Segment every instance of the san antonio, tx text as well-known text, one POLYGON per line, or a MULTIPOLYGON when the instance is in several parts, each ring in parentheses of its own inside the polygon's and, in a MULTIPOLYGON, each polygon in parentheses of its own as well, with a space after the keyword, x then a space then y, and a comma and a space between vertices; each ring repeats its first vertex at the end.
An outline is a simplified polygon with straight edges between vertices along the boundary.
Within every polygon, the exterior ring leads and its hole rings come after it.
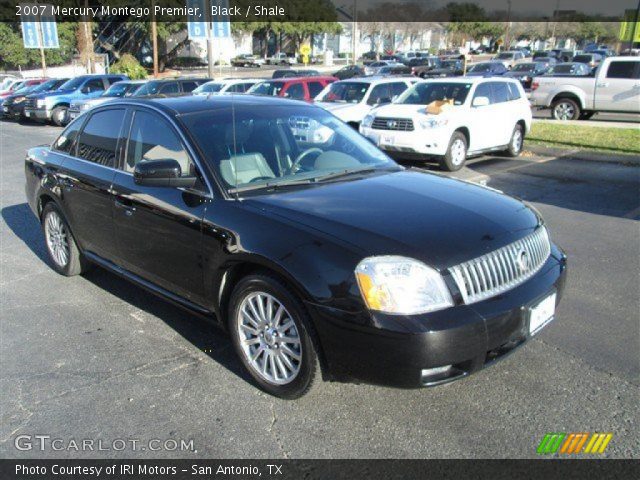
MULTIPOLYGON (((63 7, 51 5, 52 12, 46 12, 58 17, 74 17, 89 16, 93 17, 102 16, 127 16, 141 18, 151 16, 152 9, 148 7, 113 7, 109 6, 93 7, 63 7)), ((241 9, 237 6, 227 8, 211 5, 211 16, 248 17, 251 15, 256 16, 267 16, 271 17, 280 16, 285 16, 285 11, 284 7, 276 6, 267 7, 258 5, 249 6, 245 9, 241 9)), ((204 14, 199 7, 163 7, 156 5, 153 8, 153 12, 157 17, 184 16, 202 17, 204 14)), ((16 14, 21 15, 20 10, 16 14)), ((25 7, 21 6, 18 10, 25 7)), ((36 13, 45 13, 43 12, 33 12, 36 13)), ((27 14, 30 12, 23 12, 27 14)))
MULTIPOLYGON (((225 465, 205 466, 193 464, 188 468, 181 467, 138 464, 136 465, 124 463, 105 466, 97 465, 93 466, 79 465, 62 465, 54 464, 49 468, 43 465, 31 465, 15 464, 15 474, 22 476, 37 476, 44 475, 63 476, 78 475, 100 477, 118 476, 163 475, 175 475, 182 473, 198 476, 202 475, 239 476, 262 476, 263 471, 260 467, 252 465, 234 466, 225 465)), ((282 475, 282 464, 266 464, 264 470, 265 476, 282 475)))

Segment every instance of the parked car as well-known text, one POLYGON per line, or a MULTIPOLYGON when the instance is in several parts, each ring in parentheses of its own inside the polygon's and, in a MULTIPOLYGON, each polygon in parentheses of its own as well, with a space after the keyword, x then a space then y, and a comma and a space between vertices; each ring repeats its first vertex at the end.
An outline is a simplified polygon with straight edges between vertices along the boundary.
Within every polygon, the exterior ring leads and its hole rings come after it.
POLYGON ((558 63, 558 60, 553 52, 549 51, 535 51, 532 56, 532 60, 537 62, 540 61, 545 61, 548 63, 554 63, 552 64, 558 63))
POLYGON ((420 56, 409 62, 407 66, 411 68, 411 73, 416 76, 420 76, 420 73, 429 71, 438 68, 442 66, 442 61, 438 57, 432 56, 420 56))
POLYGON ((332 75, 341 80, 343 80, 355 77, 359 77, 365 75, 364 68, 358 65, 347 65, 339 70, 332 75))
POLYGON ((1 103, 2 105, 2 114, 7 117, 19 120, 24 118, 24 111, 25 105, 28 95, 54 91, 69 79, 63 78, 61 79, 50 79, 38 84, 32 85, 18 90, 12 95, 7 96, 1 103))
POLYGON ((118 81, 128 80, 127 75, 113 74, 104 75, 84 75, 73 78, 63 84, 55 91, 29 95, 26 101, 24 110, 26 118, 39 121, 52 122, 59 127, 69 122, 68 111, 71 102, 75 100, 95 98, 99 96, 112 84, 118 81))
POLYGON ((396 65, 391 65, 382 67, 378 69, 376 75, 379 76, 388 76, 407 75, 411 75, 412 69, 402 64, 398 64, 396 65))
POLYGON ((414 70, 414 75, 424 79, 431 78, 452 77, 464 75, 464 61, 459 59, 439 60, 439 66, 434 68, 420 67, 416 67, 414 70))
POLYGON ((2 89, 0 89, 0 99, 8 96, 12 94, 23 86, 26 80, 21 78, 10 78, 7 80, 3 81, 2 89))
POLYGON ((402 66, 404 65, 396 61, 384 60, 373 62, 365 66, 364 71, 365 69, 365 75, 376 75, 380 68, 388 66, 402 66))
POLYGON ((358 129, 360 123, 373 107, 390 103, 416 82, 411 78, 386 78, 364 77, 335 82, 327 86, 315 99, 316 103, 356 129, 358 129))
POLYGON ((279 70, 275 70, 272 75, 272 79, 283 78, 289 78, 309 76, 319 76, 321 75, 318 70, 310 69, 281 69, 279 70))
POLYGON ((508 69, 512 68, 517 62, 523 60, 525 56, 522 51, 516 50, 514 51, 510 51, 498 53, 497 55, 493 57, 493 61, 499 61, 508 69))
POLYGON ((529 103, 521 84, 517 80, 504 78, 459 78, 436 79, 418 83, 399 97, 394 103, 374 109, 362 120, 360 132, 393 157, 425 160, 435 157, 442 168, 449 171, 455 171, 463 167, 468 156, 490 151, 504 151, 509 155, 515 157, 521 154, 525 135, 529 132, 532 117, 529 103), (447 98, 454 103, 447 109, 438 114, 427 113, 425 106, 447 98))
POLYGON ((204 95, 228 93, 244 93, 261 80, 260 79, 240 78, 224 78, 226 79, 213 80, 202 84, 191 92, 195 95, 204 95))
POLYGON ((563 77, 543 76, 534 78, 532 85, 531 101, 532 105, 541 108, 550 108, 553 118, 563 120, 589 119, 594 113, 602 111, 640 113, 640 90, 637 86, 640 82, 640 57, 607 57, 600 65, 595 72, 595 76, 581 77, 563 77))
POLYGON ((500 61, 488 61, 474 64, 469 67, 466 73, 466 76, 499 76, 504 74, 508 72, 508 68, 500 61))
POLYGON ((247 91, 247 94, 263 96, 276 96, 310 102, 329 84, 337 80, 337 78, 329 76, 315 76, 313 77, 299 77, 261 81, 256 84, 247 91))
POLYGON ((265 60, 254 55, 250 54, 241 54, 231 59, 231 65, 238 67, 251 67, 258 68, 265 64, 265 60))
POLYGON ((603 58, 601 55, 594 53, 584 53, 573 56, 573 62, 578 63, 582 63, 587 65, 592 68, 596 67, 599 65, 603 58))
POLYGON ((565 63, 559 63, 550 68, 544 75, 549 76, 587 76, 592 74, 592 69, 587 64, 575 62, 569 62, 565 63))
POLYGON ((281 52, 275 54, 272 56, 266 58, 266 64, 279 65, 295 65, 297 62, 295 54, 290 54, 281 52))
MULTIPOLYGON (((292 399, 306 394, 321 378, 408 387, 434 386, 466 377, 525 344, 553 320, 565 286, 567 262, 537 211, 499 191, 426 172, 400 167, 351 128, 320 108, 300 102, 252 96, 187 97, 146 100, 127 99, 99 106, 74 121, 51 146, 34 147, 27 152, 25 164, 27 202, 43 229, 44 244, 53 270, 65 276, 81 274, 96 264, 227 329, 241 364, 257 386, 272 395, 292 399)), ((59 296, 64 299, 67 284, 60 281, 59 296)), ((124 340, 118 348, 138 348, 124 340)))
POLYGON ((147 81, 142 80, 128 80, 117 82, 111 85, 103 94, 98 97, 90 99, 72 101, 68 111, 69 119, 73 120, 81 114, 94 107, 101 104, 115 99, 133 96, 147 81))
POLYGON ((32 86, 36 86, 42 83, 48 79, 44 78, 30 78, 28 79, 21 79, 11 82, 8 88, 0 93, 0 101, 16 93, 20 90, 32 86))
POLYGON ((523 62, 515 65, 510 71, 505 73, 503 76, 518 79, 521 83, 526 93, 529 92, 531 88, 531 84, 534 77, 543 75, 549 71, 550 67, 546 62, 523 62))
POLYGON ((135 92, 135 97, 150 96, 178 96, 192 93, 195 89, 212 80, 208 78, 183 77, 177 78, 152 80, 148 81, 135 92))

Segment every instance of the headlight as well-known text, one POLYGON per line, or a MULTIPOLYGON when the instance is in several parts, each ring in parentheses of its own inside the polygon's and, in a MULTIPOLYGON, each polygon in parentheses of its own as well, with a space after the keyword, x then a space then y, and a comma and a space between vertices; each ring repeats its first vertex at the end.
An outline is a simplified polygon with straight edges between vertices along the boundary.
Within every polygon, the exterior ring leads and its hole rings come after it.
POLYGON ((14 104, 23 103, 21 102, 25 101, 26 97, 22 96, 23 97, 18 97, 14 98, 13 102, 14 104))
POLYGON ((42 108, 46 106, 46 100, 44 99, 37 99, 36 104, 36 105, 38 108, 42 108))
POLYGON ((80 105, 80 110, 87 110, 89 109, 91 105, 87 103, 83 104, 80 105))
POLYGON ((427 129, 440 127, 444 126, 448 124, 448 119, 430 118, 422 120, 418 121, 419 126, 423 129, 427 129))
POLYGON ((369 309, 386 313, 408 315, 425 313, 443 309, 453 305, 450 293, 441 275, 437 271, 414 259, 398 256, 381 256, 366 258, 360 262, 355 271, 360 291, 365 302, 369 309))
POLYGON ((366 115, 362 121, 361 124, 361 126, 366 127, 371 127, 372 124, 375 117, 372 115, 366 115))

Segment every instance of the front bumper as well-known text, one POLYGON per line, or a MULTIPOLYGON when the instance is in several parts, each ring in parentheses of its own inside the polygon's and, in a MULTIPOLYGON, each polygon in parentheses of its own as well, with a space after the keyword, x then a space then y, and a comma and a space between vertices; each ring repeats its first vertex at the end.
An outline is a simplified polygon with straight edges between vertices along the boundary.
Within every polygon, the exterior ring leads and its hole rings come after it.
POLYGON ((29 119, 36 120, 43 120, 47 121, 51 120, 52 111, 46 108, 41 108, 25 107, 24 112, 24 116, 29 119))
POLYGON ((10 105, 2 104, 2 116, 5 117, 17 119, 24 116, 24 106, 21 102, 17 104, 8 104, 10 105))
POLYGON ((536 275, 514 289, 487 300, 470 305, 457 305, 448 309, 423 315, 405 316, 394 316, 377 313, 355 314, 315 305, 308 306, 318 333, 328 372, 332 378, 342 381, 354 381, 408 388, 431 386, 462 378, 493 363, 527 342, 531 335, 529 331, 529 309, 552 293, 556 292, 556 306, 562 296, 566 278, 566 256, 554 245, 551 255, 544 266, 536 275), (426 370, 451 366, 445 373, 433 376, 426 370))
POLYGON ((360 126, 360 133, 370 140, 381 149, 395 156, 401 156, 404 154, 411 156, 421 156, 425 157, 445 155, 448 147, 451 136, 451 132, 446 128, 435 128, 424 130, 403 131, 385 130, 379 130, 360 126))

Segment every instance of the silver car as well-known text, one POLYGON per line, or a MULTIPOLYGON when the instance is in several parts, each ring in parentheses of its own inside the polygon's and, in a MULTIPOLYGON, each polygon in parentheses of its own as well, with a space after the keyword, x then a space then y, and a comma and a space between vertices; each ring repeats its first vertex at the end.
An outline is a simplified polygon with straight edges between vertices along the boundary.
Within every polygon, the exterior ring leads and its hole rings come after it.
POLYGON ((68 111, 70 120, 72 120, 93 107, 118 98, 128 97, 133 96, 138 89, 147 82, 144 80, 133 81, 127 80, 117 82, 112 85, 99 97, 83 100, 78 100, 71 103, 68 111))

